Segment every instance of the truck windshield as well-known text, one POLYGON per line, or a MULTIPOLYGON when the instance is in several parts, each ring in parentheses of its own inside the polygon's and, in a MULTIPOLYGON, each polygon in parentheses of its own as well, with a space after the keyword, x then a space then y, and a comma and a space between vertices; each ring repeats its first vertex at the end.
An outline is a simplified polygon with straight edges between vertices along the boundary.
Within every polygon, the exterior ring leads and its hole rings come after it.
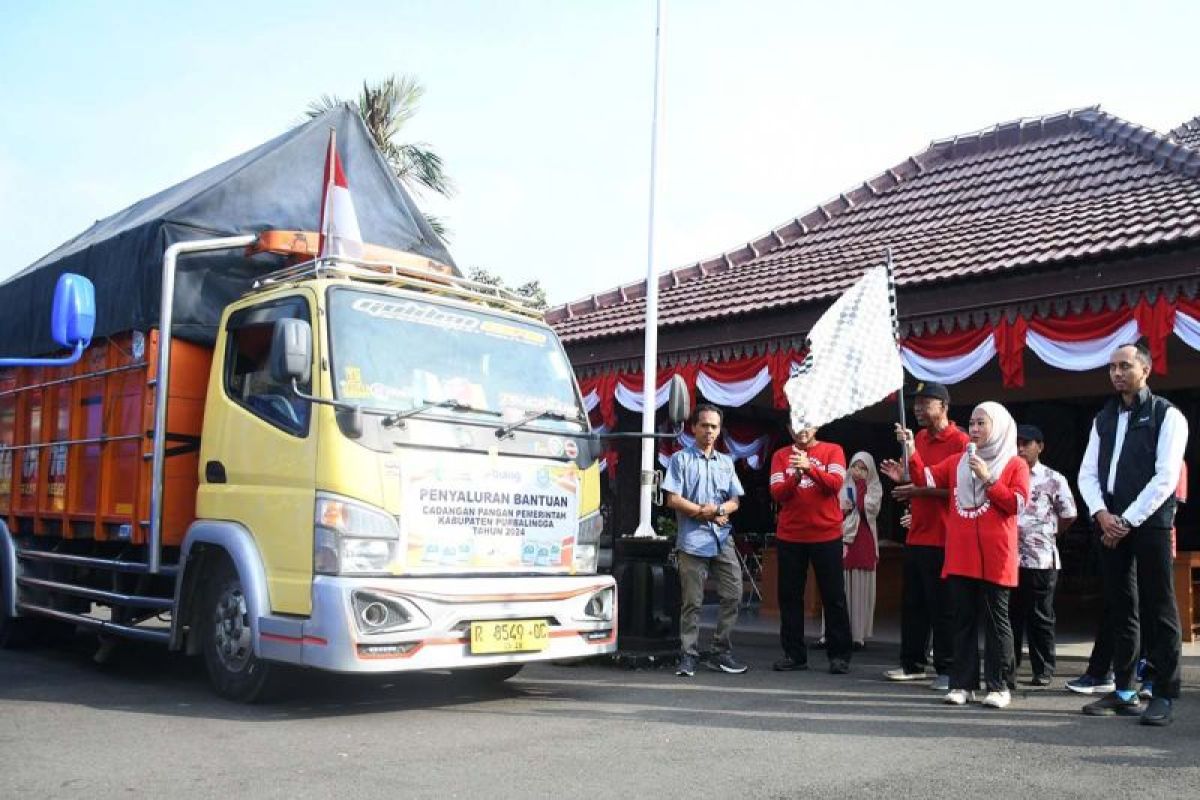
POLYGON ((426 414, 463 416, 462 406, 478 411, 497 422, 517 420, 534 412, 551 412, 533 426, 562 430, 578 430, 583 416, 579 408, 569 364, 556 337, 544 327, 481 310, 463 308, 427 300, 352 289, 333 288, 329 300, 330 335, 336 397, 341 401, 404 411, 428 403, 453 400, 460 406, 456 412, 432 407, 426 414))

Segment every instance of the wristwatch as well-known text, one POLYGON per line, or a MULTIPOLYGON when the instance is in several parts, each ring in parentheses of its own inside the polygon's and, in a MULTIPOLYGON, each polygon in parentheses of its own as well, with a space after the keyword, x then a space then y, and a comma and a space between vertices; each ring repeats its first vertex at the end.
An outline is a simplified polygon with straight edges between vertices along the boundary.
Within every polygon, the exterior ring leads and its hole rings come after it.
POLYGON ((716 512, 716 516, 720 517, 725 516, 723 503, 717 505, 716 512))

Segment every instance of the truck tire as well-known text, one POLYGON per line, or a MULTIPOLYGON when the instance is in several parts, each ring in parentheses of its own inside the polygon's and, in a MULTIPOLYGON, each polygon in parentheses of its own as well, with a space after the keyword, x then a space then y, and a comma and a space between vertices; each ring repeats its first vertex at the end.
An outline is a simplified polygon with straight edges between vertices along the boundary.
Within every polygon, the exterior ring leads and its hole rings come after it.
POLYGON ((31 643, 31 630, 28 619, 8 616, 6 612, 0 611, 0 649, 7 650, 24 648, 31 643))
MULTIPOLYGON (((31 634, 30 620, 23 617, 10 617, 4 609, 0 607, 0 649, 15 649, 22 648, 30 644, 31 634)), ((0 582, 8 580, 10 576, 6 575, 3 566, 0 566, 0 582)))
POLYGON ((207 578, 208 590, 204 592, 199 618, 202 652, 210 682, 218 695, 233 701, 247 703, 263 702, 269 699, 278 683, 279 666, 258 659, 253 650, 253 638, 249 614, 241 581, 236 571, 228 561, 221 559, 207 578))

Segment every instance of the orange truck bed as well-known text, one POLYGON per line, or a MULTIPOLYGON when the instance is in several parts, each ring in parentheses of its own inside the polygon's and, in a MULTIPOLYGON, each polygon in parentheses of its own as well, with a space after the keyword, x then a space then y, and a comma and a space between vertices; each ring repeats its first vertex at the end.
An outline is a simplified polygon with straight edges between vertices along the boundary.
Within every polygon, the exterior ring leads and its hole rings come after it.
MULTIPOLYGON (((145 543, 148 535, 151 465, 158 331, 121 334, 91 345, 77 364, 64 368, 28 367, 0 369, 0 515, 14 534, 145 543)), ((172 342, 163 515, 163 546, 178 546, 195 514, 199 443, 212 349, 177 339, 172 342)))

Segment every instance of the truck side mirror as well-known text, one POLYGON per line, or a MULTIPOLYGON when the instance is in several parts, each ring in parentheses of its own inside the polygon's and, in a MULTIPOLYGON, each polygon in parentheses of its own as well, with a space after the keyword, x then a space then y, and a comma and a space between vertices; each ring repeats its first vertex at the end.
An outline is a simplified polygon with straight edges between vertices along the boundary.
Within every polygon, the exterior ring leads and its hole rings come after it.
POLYGON ((312 331, 308 321, 292 318, 278 319, 274 325, 269 360, 270 372, 273 380, 287 385, 294 379, 297 384, 306 384, 310 381, 312 357, 312 331))
POLYGON ((672 424, 677 427, 684 425, 691 414, 691 399, 687 386, 682 376, 677 374, 672 377, 669 391, 668 410, 668 416, 672 424))
POLYGON ((87 277, 71 273, 63 273, 58 279, 53 300, 51 316, 51 336, 61 346, 73 349, 78 347, 85 348, 90 344, 94 332, 96 316, 94 286, 87 277))
POLYGON ((90 345, 94 331, 96 314, 94 286, 89 279, 76 274, 64 273, 58 279, 52 303, 51 316, 51 336, 59 345, 72 349, 71 355, 58 358, 0 357, 0 368, 15 367, 46 366, 55 367, 72 365, 79 362, 85 349, 90 345))

